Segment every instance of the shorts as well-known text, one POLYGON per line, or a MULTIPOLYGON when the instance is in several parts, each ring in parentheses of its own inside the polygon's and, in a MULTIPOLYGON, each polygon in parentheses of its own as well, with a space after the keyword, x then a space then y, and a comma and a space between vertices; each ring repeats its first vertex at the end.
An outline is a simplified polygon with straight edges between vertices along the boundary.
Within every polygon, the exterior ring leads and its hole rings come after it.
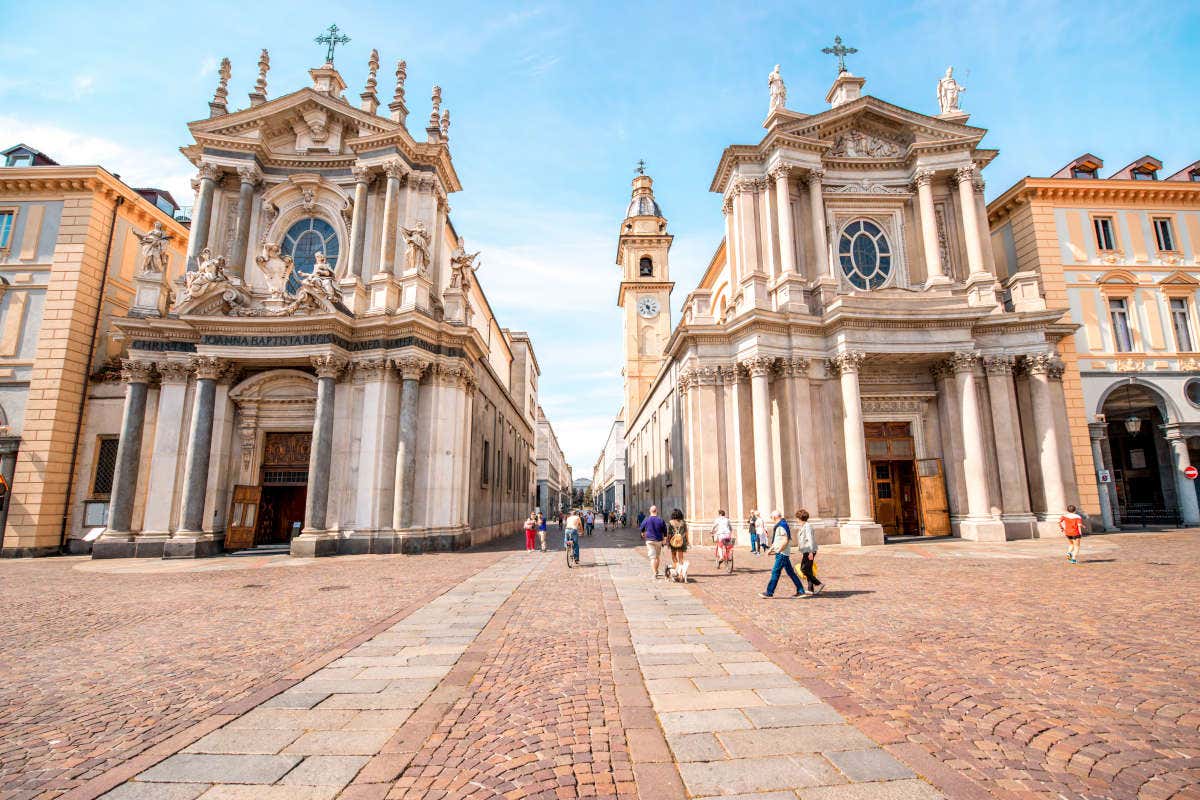
POLYGON ((1078 535, 1072 536, 1069 535, 1065 537, 1070 541, 1077 541, 1081 539, 1082 538, 1082 534, 1078 535))
POLYGON ((647 540, 646 542, 647 552, 647 556, 652 559, 660 556, 663 544, 663 541, 647 540))

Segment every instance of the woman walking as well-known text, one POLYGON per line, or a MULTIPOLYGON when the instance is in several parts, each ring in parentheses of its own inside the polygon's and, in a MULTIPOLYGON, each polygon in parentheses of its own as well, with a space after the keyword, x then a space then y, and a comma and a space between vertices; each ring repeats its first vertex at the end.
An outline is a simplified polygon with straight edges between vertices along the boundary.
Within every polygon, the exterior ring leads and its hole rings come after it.
POLYGON ((525 537, 526 541, 526 550, 530 552, 535 551, 535 542, 537 523, 537 516, 535 512, 531 512, 524 524, 525 537))
POLYGON ((688 562, 686 556, 688 545, 688 531, 683 512, 677 508, 671 512, 668 528, 667 543, 670 549, 671 559, 670 572, 675 580, 686 583, 687 579, 688 562))
POLYGON ((547 522, 544 514, 539 513, 537 519, 538 536, 540 544, 540 548, 542 552, 546 552, 547 548, 546 544, 547 530, 547 522))
POLYGON ((815 576, 815 560, 818 548, 813 528, 809 521, 810 516, 806 509, 802 508, 796 511, 796 515, 801 522, 801 526, 797 536, 797 543, 801 556, 801 572, 808 584, 808 591, 814 595, 818 594, 824 587, 824 583, 815 576))

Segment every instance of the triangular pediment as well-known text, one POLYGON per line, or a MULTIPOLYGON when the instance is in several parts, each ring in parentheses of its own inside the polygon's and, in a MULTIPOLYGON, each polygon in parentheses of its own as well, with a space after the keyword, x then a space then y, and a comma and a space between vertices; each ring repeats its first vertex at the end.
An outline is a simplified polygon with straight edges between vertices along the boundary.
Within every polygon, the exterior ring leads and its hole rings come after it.
POLYGON ((1175 271, 1163 278, 1159 283, 1162 287, 1200 287, 1200 280, 1185 272, 1179 271, 1175 271))
POLYGON ((914 148, 928 145, 941 146, 977 145, 986 133, 984 129, 974 127, 901 108, 871 96, 865 96, 833 109, 783 123, 777 129, 778 134, 820 141, 828 145, 827 154, 832 157, 859 158, 902 159, 914 148))

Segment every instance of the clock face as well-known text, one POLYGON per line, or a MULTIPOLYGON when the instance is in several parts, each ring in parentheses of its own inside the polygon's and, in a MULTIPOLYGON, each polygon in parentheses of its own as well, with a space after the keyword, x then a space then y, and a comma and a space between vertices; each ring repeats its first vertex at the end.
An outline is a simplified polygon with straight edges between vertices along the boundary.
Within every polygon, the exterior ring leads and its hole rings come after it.
POLYGON ((637 310, 640 315, 645 318, 652 318, 658 314, 660 310, 659 302, 654 297, 642 297, 637 304, 637 310))

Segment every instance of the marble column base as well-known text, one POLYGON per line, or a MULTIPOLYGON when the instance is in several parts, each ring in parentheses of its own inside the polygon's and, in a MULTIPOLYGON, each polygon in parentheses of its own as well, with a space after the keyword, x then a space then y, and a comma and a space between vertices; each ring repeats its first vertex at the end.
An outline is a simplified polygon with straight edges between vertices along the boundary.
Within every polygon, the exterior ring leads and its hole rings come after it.
POLYGON ((958 534, 963 540, 990 542, 1002 542, 1007 540, 1004 522, 992 519, 975 519, 965 518, 958 523, 958 534))
POLYGON ((224 536, 210 533, 182 531, 163 543, 162 559, 206 558, 218 555, 222 552, 224 536))
POLYGON ((320 557, 336 555, 338 551, 338 537, 336 532, 307 530, 291 541, 290 552, 291 557, 304 558, 320 557))
POLYGON ((445 552, 462 550, 471 546, 471 530, 465 525, 440 528, 428 528, 399 530, 395 532, 395 552, 409 554, 432 552, 445 552))
POLYGON ((60 554, 60 548, 56 546, 35 546, 33 547, 9 547, 0 549, 0 558, 36 558, 54 556, 60 554))
POLYGON ((1024 515, 1002 515, 1001 519, 1005 528, 1006 540, 1010 541, 1035 538, 1036 532, 1036 518, 1031 514, 1024 515))
POLYGON ((110 538, 106 535, 92 543, 91 554, 92 559, 129 558, 163 558, 166 543, 170 540, 168 535, 138 535, 128 539, 110 538))
POLYGON ((965 283, 967 289, 968 305, 972 307, 989 307, 997 304, 996 283, 995 278, 989 273, 982 272, 969 275, 965 283))
POLYGON ((831 545, 841 543, 841 536, 839 527, 835 521, 823 522, 811 521, 813 525, 814 536, 818 545, 831 545))
POLYGON ((949 290, 953 283, 952 279, 945 275, 932 276, 927 280, 923 287, 925 291, 949 290))
POLYGON ((399 551, 396 546, 396 536, 392 531, 358 531, 352 532, 336 539, 336 551, 337 555, 391 554, 399 551))
POLYGON ((1064 538, 1059 527, 1060 514, 1053 515, 1040 515, 1034 524, 1035 532, 1035 538, 1064 538))
POLYGON ((873 522, 845 522, 840 527, 840 543, 844 545, 857 546, 867 546, 882 545, 886 542, 883 527, 873 522))

